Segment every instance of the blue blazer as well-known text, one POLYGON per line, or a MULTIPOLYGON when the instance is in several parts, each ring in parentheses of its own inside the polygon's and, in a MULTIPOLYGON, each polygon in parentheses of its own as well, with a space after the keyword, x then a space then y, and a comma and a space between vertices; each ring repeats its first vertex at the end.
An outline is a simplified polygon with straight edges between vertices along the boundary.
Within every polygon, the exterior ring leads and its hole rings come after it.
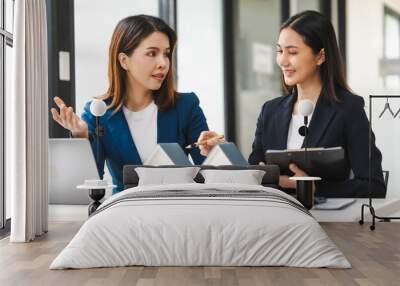
MULTIPOLYGON (((336 92, 340 102, 332 102, 326 94, 322 93, 318 100, 309 126, 308 147, 335 147, 340 146, 344 148, 347 162, 355 177, 350 179, 350 168, 349 172, 349 179, 341 181, 321 181, 316 183, 316 195, 328 197, 368 197, 369 147, 369 123, 364 108, 364 99, 338 87, 336 92)), ((254 141, 248 163, 255 164, 266 161, 264 155, 267 149, 274 149, 278 150, 287 148, 287 142, 289 126, 291 120, 294 104, 298 95, 294 92, 290 95, 282 96, 267 102, 263 106, 258 119, 254 141)), ((384 197, 386 193, 381 165, 382 156, 375 144, 375 138, 372 134, 372 189, 374 197, 384 197)))
MULTIPOLYGON (((97 140, 91 140, 92 149, 95 156, 100 177, 103 178, 104 172, 105 161, 113 179, 113 183, 117 186, 112 193, 123 191, 122 171, 124 166, 129 164, 140 165, 142 162, 130 132, 129 127, 122 109, 116 112, 110 108, 100 119, 100 124, 105 128, 105 133, 100 140, 100 150, 99 158, 97 158, 97 140)), ((202 131, 208 130, 207 122, 202 110, 199 105, 199 98, 193 93, 180 93, 175 106, 165 111, 158 111, 157 126, 157 143, 178 143, 185 151, 188 154, 184 147, 197 141, 199 136, 202 131)), ((82 117, 88 126, 90 137, 94 136, 95 128, 95 118, 90 111, 90 101, 85 105, 82 117)), ((194 148, 189 152, 195 164, 201 164, 205 158, 200 153, 199 148, 194 148)), ((105 100, 108 105, 110 100, 105 100)))

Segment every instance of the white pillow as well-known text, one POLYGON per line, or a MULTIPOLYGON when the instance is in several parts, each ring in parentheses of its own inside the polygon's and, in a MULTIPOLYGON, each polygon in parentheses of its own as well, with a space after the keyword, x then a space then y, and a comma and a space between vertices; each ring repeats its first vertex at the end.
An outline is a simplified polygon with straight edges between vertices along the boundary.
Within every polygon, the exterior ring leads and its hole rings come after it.
POLYGON ((203 170, 200 172, 204 178, 206 183, 231 183, 242 184, 257 185, 261 185, 264 176, 266 172, 262 170, 221 170, 211 169, 209 170, 203 170))
POLYGON ((158 185, 173 184, 195 183, 193 179, 195 178, 200 169, 199 167, 193 167, 171 168, 150 168, 138 167, 134 169, 138 175, 139 179, 138 186, 158 185))

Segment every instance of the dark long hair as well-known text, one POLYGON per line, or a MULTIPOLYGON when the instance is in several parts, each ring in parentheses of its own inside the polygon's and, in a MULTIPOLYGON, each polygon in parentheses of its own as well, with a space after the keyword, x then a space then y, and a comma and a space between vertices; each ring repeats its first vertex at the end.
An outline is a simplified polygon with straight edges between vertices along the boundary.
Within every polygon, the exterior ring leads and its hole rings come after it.
MULTIPOLYGON (((294 15, 282 24, 280 31, 286 28, 290 28, 296 32, 302 37, 305 44, 309 46, 316 56, 323 48, 325 52, 325 61, 319 68, 319 72, 322 83, 322 91, 328 95, 330 99, 337 101, 339 100, 335 91, 336 86, 351 92, 346 81, 345 76, 344 67, 338 46, 334 29, 330 21, 320 13, 315 11, 305 11, 294 15)), ((295 87, 286 85, 282 77, 282 81, 284 89, 287 94, 292 92, 295 87)))
POLYGON ((115 108, 116 111, 122 107, 126 86, 126 71, 122 68, 118 59, 119 52, 125 53, 129 57, 144 39, 154 32, 159 32, 163 33, 168 37, 171 51, 168 56, 171 64, 168 72, 159 90, 153 92, 154 100, 161 111, 170 108, 175 104, 177 95, 175 86, 173 62, 172 57, 177 38, 174 30, 165 23, 162 19, 147 15, 137 15, 122 19, 117 25, 113 33, 109 49, 108 76, 109 82, 109 86, 106 94, 100 97, 104 99, 112 98, 111 104, 107 108, 115 108))

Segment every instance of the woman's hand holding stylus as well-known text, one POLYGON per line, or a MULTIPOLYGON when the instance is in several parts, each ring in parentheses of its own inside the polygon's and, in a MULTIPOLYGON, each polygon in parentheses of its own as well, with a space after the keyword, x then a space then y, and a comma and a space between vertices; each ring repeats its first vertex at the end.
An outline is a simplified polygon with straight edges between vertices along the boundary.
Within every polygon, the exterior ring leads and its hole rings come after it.
POLYGON ((221 143, 225 143, 224 137, 213 131, 202 131, 197 141, 198 142, 205 142, 205 144, 201 144, 198 146, 200 150, 200 154, 204 156, 207 156, 213 147, 221 143))

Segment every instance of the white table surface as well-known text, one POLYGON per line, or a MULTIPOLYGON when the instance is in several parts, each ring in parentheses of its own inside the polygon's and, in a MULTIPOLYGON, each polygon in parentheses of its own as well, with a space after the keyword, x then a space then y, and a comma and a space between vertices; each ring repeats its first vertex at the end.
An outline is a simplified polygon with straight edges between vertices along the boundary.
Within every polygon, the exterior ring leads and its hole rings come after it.
MULTIPOLYGON (((361 205, 364 203, 368 204, 369 200, 367 199, 356 199, 356 202, 349 206, 343 209, 339 210, 311 210, 312 215, 320 222, 358 222, 361 217, 361 205)), ((375 210, 375 214, 379 216, 396 216, 400 211, 400 198, 387 198, 385 199, 373 199, 372 204, 375 210)), ((372 217, 370 213, 369 208, 365 207, 364 210, 364 221, 371 221, 372 217)))
POLYGON ((111 189, 117 186, 115 185, 109 184, 104 186, 88 185, 79 185, 75 188, 85 190, 104 189, 111 189))
POLYGON ((322 179, 319 177, 315 177, 307 176, 303 177, 297 176, 292 176, 294 177, 289 177, 290 180, 297 181, 318 181, 322 179))

